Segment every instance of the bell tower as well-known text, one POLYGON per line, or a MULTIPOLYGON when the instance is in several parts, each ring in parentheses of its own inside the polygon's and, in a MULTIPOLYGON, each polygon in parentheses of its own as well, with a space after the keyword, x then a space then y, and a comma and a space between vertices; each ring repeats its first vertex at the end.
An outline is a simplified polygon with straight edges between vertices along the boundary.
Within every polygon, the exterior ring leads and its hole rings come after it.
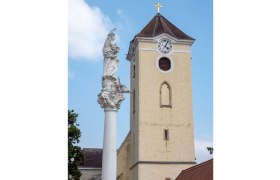
POLYGON ((182 170, 194 165, 195 164, 194 137, 194 129, 192 103, 191 66, 190 62, 191 56, 190 49, 194 39, 184 33, 159 13, 157 13, 152 19, 134 38, 130 43, 129 51, 126 59, 130 62, 131 92, 130 130, 131 128, 131 160, 130 165, 131 179, 136 180, 174 180, 182 170))

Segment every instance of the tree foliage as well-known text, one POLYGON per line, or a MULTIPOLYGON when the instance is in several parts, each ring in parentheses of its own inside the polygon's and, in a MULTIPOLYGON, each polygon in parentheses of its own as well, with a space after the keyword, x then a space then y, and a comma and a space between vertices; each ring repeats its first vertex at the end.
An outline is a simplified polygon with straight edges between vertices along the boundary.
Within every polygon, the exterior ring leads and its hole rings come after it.
POLYGON ((75 110, 68 110, 68 180, 78 180, 80 179, 81 173, 79 169, 78 168, 77 164, 79 164, 83 163, 84 158, 83 155, 81 148, 75 144, 79 143, 81 135, 80 129, 78 128, 79 124, 77 124, 77 120, 78 114, 73 111, 75 110))

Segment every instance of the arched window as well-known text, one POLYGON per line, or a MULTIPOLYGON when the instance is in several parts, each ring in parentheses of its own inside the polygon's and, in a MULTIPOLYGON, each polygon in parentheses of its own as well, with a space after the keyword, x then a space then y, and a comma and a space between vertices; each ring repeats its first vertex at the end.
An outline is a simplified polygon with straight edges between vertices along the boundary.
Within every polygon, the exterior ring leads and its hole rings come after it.
POLYGON ((169 84, 166 81, 164 82, 160 85, 160 105, 161 109, 163 107, 171 108, 172 106, 172 97, 171 88, 169 84))

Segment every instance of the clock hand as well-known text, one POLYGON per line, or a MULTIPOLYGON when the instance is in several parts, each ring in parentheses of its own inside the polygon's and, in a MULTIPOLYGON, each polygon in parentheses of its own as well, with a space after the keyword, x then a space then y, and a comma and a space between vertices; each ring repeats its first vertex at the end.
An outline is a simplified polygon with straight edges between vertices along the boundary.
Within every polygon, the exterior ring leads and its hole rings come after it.
POLYGON ((168 41, 167 41, 163 49, 165 48, 168 43, 168 41))

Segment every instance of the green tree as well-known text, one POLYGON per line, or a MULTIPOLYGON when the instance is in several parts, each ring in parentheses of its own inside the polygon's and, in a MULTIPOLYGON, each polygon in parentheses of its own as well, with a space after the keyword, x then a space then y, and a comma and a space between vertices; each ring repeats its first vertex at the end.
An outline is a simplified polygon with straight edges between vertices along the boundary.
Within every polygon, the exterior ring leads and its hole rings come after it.
POLYGON ((79 180, 81 175, 81 173, 79 169, 78 168, 77 164, 82 164, 84 159, 81 147, 80 147, 75 144, 79 143, 81 135, 80 129, 78 128, 79 124, 77 124, 77 120, 78 114, 73 111, 75 110, 68 110, 68 180, 79 180))

